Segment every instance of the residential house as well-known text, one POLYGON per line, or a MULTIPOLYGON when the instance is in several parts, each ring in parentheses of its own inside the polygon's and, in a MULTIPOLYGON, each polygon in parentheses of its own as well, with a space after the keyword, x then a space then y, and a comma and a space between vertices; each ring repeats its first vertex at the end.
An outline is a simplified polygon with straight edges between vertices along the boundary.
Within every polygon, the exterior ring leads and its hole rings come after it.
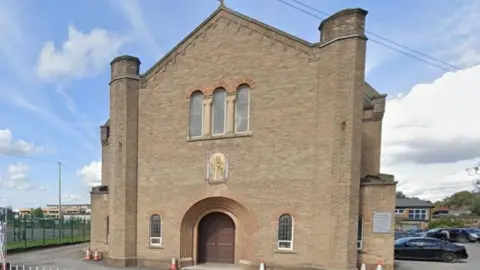
POLYGON ((431 202, 414 198, 396 198, 396 207, 395 211, 396 217, 396 229, 406 230, 415 229, 424 229, 428 228, 428 225, 432 218, 433 210, 435 206, 431 202))
POLYGON ((433 213, 432 215, 434 218, 439 217, 446 216, 450 215, 450 208, 446 206, 438 206, 433 209, 432 208, 433 213))

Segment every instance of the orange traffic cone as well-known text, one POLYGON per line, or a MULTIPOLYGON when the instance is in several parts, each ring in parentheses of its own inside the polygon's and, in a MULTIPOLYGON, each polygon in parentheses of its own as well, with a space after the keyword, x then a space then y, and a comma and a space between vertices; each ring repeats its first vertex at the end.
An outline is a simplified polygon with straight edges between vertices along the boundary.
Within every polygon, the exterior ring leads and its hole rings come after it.
POLYGON ((90 248, 87 248, 85 251, 85 255, 84 260, 91 260, 91 252, 90 248))
POLYGON ((378 261, 378 264, 376 270, 383 270, 383 261, 378 261))
POLYGON ((172 258, 171 263, 170 270, 177 270, 176 262, 175 258, 172 258))
POLYGON ((95 249, 93 259, 95 261, 99 261, 100 260, 99 253, 97 249, 95 249))
POLYGON ((261 259, 261 264, 260 262, 259 270, 265 270, 265 266, 264 261, 265 260, 261 259))

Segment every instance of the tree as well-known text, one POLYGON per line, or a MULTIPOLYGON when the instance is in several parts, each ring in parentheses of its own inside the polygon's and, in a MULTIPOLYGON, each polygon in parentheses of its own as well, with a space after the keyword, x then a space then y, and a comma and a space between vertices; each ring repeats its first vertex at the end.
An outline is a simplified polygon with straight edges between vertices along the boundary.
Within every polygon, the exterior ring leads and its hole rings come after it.
POLYGON ((31 214, 32 217, 40 218, 43 217, 43 211, 41 207, 39 207, 35 209, 32 209, 31 214))
POLYGON ((479 215, 480 215, 480 196, 477 195, 473 202, 471 207, 470 209, 472 212, 472 214, 479 215))
POLYGON ((396 191, 396 198, 406 198, 407 196, 401 191, 396 191))
POLYGON ((474 192, 468 191, 467 190, 463 191, 457 192, 443 199, 440 203, 440 205, 447 206, 450 208, 458 209, 465 208, 469 208, 473 205, 474 200, 477 196, 478 195, 474 192))
POLYGON ((467 171, 474 179, 473 183, 474 187, 477 192, 480 192, 480 163, 476 163, 476 164, 472 166, 473 167, 467 169, 467 171))

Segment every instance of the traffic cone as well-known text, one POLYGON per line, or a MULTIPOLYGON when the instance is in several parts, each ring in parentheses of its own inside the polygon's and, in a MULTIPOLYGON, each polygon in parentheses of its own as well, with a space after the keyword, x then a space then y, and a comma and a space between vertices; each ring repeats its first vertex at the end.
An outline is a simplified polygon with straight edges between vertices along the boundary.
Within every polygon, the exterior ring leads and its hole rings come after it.
POLYGON ((377 270, 383 270, 383 267, 381 263, 379 263, 376 269, 377 270))
POLYGON ((366 267, 365 263, 362 263, 360 270, 367 270, 366 267))
POLYGON ((93 259, 94 261, 98 261, 99 260, 98 251, 99 250, 95 249, 93 259))
POLYGON ((264 261, 265 260, 261 259, 261 264, 260 262, 259 270, 265 270, 265 266, 264 261))
POLYGON ((85 255, 84 260, 91 260, 91 252, 90 248, 87 248, 85 251, 85 255))
POLYGON ((176 261, 174 257, 173 257, 171 261, 171 263, 170 270, 177 270, 176 261))

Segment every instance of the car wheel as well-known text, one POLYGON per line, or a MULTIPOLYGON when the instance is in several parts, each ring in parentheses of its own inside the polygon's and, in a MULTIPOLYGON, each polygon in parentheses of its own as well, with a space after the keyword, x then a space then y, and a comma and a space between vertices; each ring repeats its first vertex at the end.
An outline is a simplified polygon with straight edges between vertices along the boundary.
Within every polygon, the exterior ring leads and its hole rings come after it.
POLYGON ((458 259, 457 257, 454 253, 448 252, 443 254, 442 255, 441 257, 444 262, 451 263, 455 263, 458 259))

